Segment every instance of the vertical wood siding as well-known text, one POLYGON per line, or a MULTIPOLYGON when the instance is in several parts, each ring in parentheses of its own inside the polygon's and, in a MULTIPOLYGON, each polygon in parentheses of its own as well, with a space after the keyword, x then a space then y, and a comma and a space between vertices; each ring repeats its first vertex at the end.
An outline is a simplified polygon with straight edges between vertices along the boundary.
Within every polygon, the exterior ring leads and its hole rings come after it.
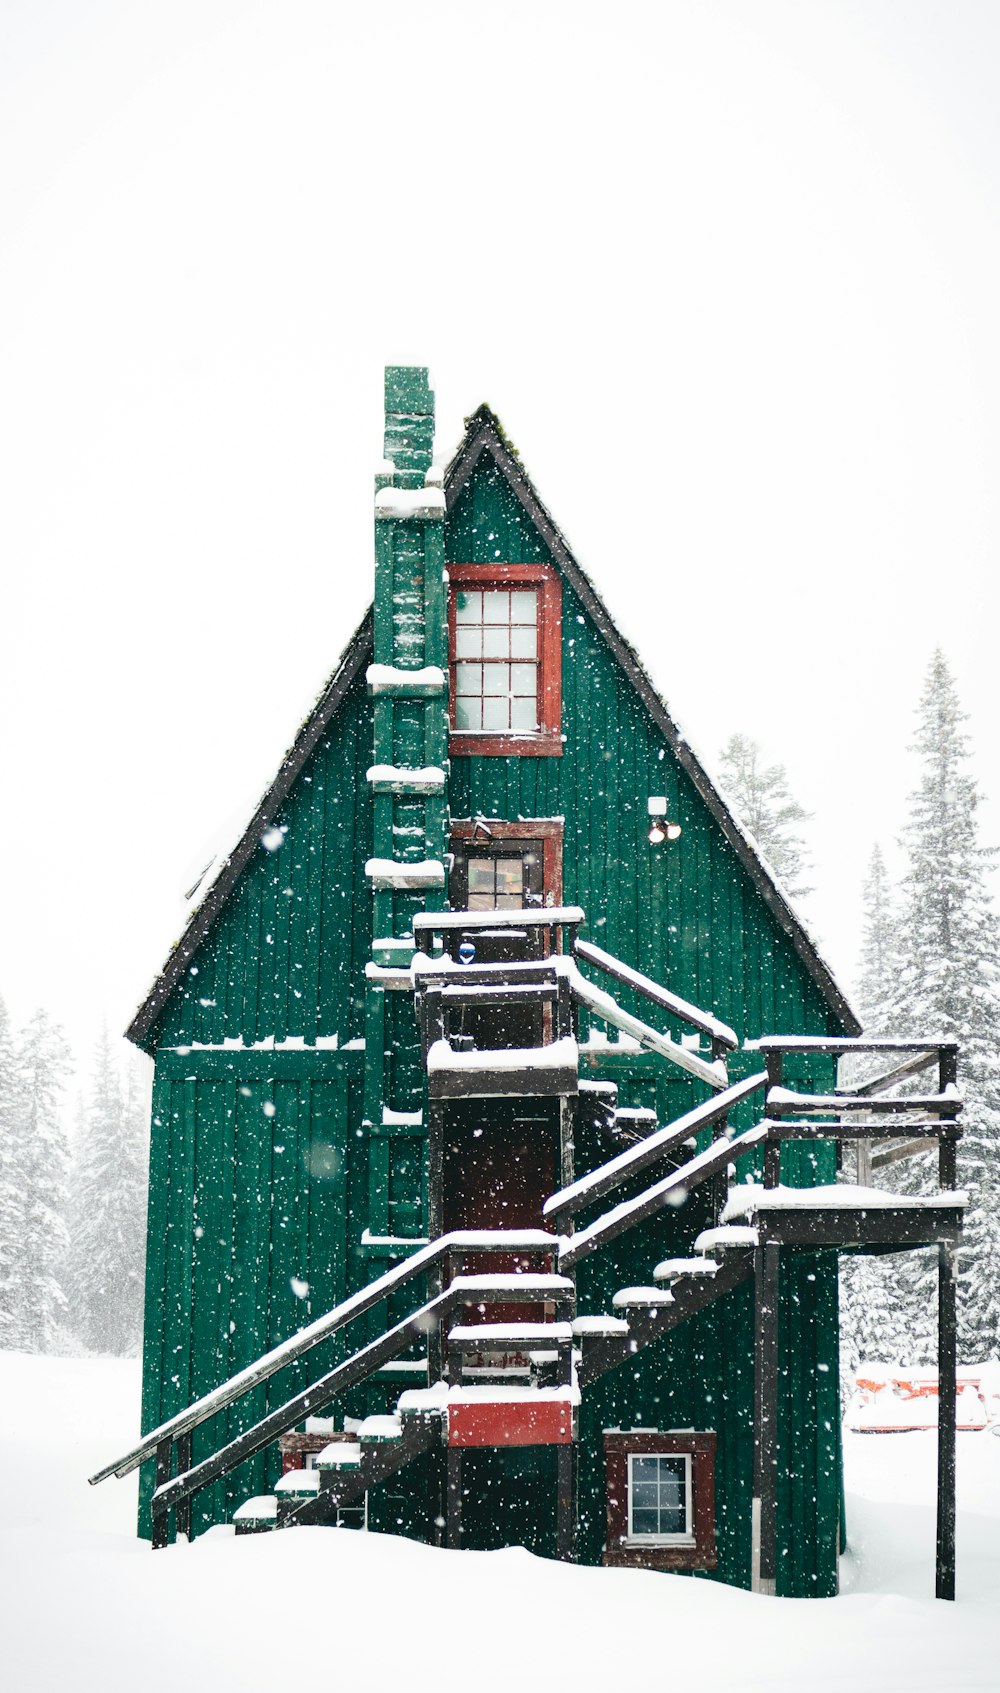
MULTIPOLYGON (((283 810, 284 846, 271 855, 262 846, 161 1019, 154 1098, 143 1417, 148 1429, 381 1269, 362 1247, 361 1232, 419 1234, 426 1211, 424 1141, 418 1134, 362 1135, 361 1053, 341 1049, 365 1032, 364 971, 371 935, 371 897, 362 871, 372 840, 372 807, 365 773, 372 760, 372 712, 359 681, 294 787, 283 810), (176 1053, 167 1049, 240 1037, 246 1042, 335 1034, 340 1053, 176 1053), (310 1284, 307 1301, 296 1296, 291 1280, 310 1284)), ((563 582, 563 758, 455 758, 448 788, 452 816, 564 817, 564 899, 584 906, 592 938, 748 1035, 769 1031, 840 1032, 828 1008, 567 583, 563 582), (661 793, 684 832, 675 844, 649 847, 646 798, 661 793)), ((712 1427, 718 1431, 719 1577, 745 1584, 749 1578, 750 1415, 752 1386, 752 1294, 743 1288, 585 1395, 581 1458, 582 1556, 598 1562, 604 1537, 603 1427, 712 1427)), ((839 1502, 836 1269, 834 1256, 801 1254, 783 1276, 781 1590, 816 1595, 834 1590, 839 1502)), ((547 560, 546 548, 490 460, 483 460, 446 523, 446 556, 454 563, 547 560)), ((602 1310, 617 1286, 646 1282, 659 1257, 686 1250, 708 1219, 702 1189, 681 1210, 646 1225, 580 1272, 581 1308, 602 1310)), ((482 1459, 492 1484, 465 1516, 473 1543, 498 1544, 523 1514, 510 1506, 523 1494, 544 1501, 533 1532, 538 1550, 550 1548, 545 1458, 525 1453, 482 1459)), ((622 1103, 655 1103, 664 1121, 700 1097, 700 1090, 655 1059, 618 1054, 594 1071, 616 1077, 622 1103)), ((396 1101, 419 1103, 421 1085, 409 999, 388 995, 386 1024, 396 1101)), ((373 1523, 424 1534, 434 1466, 426 1464, 373 1502, 373 1523)), ((198 1501, 196 1528, 224 1518, 234 1503, 273 1480, 274 1462, 262 1456, 198 1501)), ((282 1399, 299 1379, 290 1371, 227 1420, 228 1434, 282 1399)), ((799 1148, 785 1164, 786 1179, 831 1179, 829 1153, 799 1148)), ((340 1410, 385 1410, 398 1389, 372 1387, 340 1410)), ((375 1331, 376 1313, 352 1333, 352 1347, 375 1331)), ((195 1457, 219 1440, 217 1426, 201 1434, 195 1457)), ((670 649, 667 626, 646 636, 670 649)), ((589 1163, 607 1155, 596 1143, 585 1150, 589 1163)), ((751 1067, 737 1055, 734 1075, 751 1067)))

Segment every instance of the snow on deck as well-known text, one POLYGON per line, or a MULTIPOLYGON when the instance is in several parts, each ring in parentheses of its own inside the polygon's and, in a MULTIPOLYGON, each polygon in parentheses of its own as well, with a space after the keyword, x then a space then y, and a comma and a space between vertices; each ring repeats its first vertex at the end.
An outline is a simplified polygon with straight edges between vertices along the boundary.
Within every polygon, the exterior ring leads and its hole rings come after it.
POLYGON ((427 1072, 460 1072, 542 1070, 562 1070, 575 1069, 578 1063, 578 1048, 574 1037, 565 1036, 545 1046, 524 1049, 512 1048, 455 1052, 445 1039, 436 1040, 429 1048, 427 1058, 427 1072))
POLYGON ((139 1418, 139 1367, 135 1361, 62 1359, 0 1353, 0 1576, 5 1604, 4 1684, 18 1693, 49 1693, 66 1686, 109 1693, 174 1693, 183 1686, 218 1693, 273 1693, 276 1687, 331 1684, 329 1634, 311 1620, 329 1616, 331 1601, 351 1625, 337 1635, 336 1686, 432 1693, 441 1686, 441 1661, 414 1650, 447 1592, 451 1658, 475 1665, 476 1693, 509 1693, 519 1665, 546 1663, 551 1658, 553 1617, 569 1646, 564 1678, 576 1693, 605 1693, 623 1680, 660 1693, 673 1686, 727 1693, 995 1693, 1000 1651, 1000 1440, 987 1431, 958 1435, 958 1602, 948 1606, 933 1600, 935 1432, 844 1437, 849 1552, 841 1563, 841 1597, 822 1601, 768 1599, 678 1574, 573 1567, 514 1550, 487 1553, 438 1550, 393 1536, 305 1528, 237 1539, 227 1528, 156 1555, 134 1537, 136 1478, 88 1489, 85 1480, 109 1451, 133 1441, 139 1418), (517 1656, 483 1650, 483 1593, 496 1613, 517 1618, 517 1656), (282 1608, 291 1598, 298 1623, 289 1628, 282 1608))
POLYGON ((894 1209, 961 1208, 968 1204, 968 1193, 961 1190, 943 1190, 920 1196, 906 1195, 872 1187, 841 1183, 799 1188, 780 1185, 769 1189, 758 1184, 748 1183, 731 1188, 721 1219, 722 1223, 763 1210, 820 1209, 894 1209))

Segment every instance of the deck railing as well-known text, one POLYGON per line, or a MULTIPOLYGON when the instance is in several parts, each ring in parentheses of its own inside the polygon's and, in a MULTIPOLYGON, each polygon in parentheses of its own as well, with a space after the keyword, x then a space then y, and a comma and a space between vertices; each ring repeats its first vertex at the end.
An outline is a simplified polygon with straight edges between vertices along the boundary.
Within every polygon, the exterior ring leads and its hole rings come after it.
POLYGON ((426 1338, 429 1350, 440 1346, 440 1321, 449 1309, 450 1260, 469 1253, 551 1259, 560 1242, 539 1229, 518 1231, 453 1231, 427 1244, 311 1324, 145 1435, 133 1448, 89 1478, 91 1486, 113 1475, 123 1477, 147 1460, 156 1459, 156 1480, 152 1503, 154 1548, 167 1544, 169 1511, 175 1510, 178 1531, 190 1536, 192 1496, 296 1426, 304 1416, 318 1413, 337 1396, 359 1383, 418 1339, 426 1338), (383 1302, 407 1284, 422 1276, 428 1276, 427 1298, 413 1313, 259 1421, 196 1465, 191 1464, 193 1432, 245 1397, 248 1393, 383 1302))

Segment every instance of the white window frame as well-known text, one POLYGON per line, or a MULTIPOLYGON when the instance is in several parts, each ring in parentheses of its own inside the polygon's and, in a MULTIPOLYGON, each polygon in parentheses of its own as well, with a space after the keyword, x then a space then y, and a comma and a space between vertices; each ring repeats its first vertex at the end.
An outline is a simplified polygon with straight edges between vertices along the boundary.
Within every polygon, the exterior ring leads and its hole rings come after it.
POLYGON ((626 1545, 632 1547, 681 1546, 695 1546, 695 1539, 693 1524, 693 1454, 688 1451, 668 1451, 656 1452, 643 1450, 627 1453, 627 1484, 628 1488, 626 1545), (679 1458, 684 1459, 685 1529, 683 1533, 666 1535, 637 1534, 633 1532, 633 1465, 636 1460, 652 1458, 675 1460, 679 1458))

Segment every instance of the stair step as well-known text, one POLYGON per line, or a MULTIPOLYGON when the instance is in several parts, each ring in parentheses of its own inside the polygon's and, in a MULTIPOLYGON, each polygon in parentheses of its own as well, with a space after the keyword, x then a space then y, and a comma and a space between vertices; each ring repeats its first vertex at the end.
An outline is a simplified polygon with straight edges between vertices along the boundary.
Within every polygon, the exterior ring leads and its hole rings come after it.
POLYGON ((295 1469, 287 1472, 278 1478, 275 1484, 274 1491, 276 1498, 291 1497, 309 1497, 320 1491, 320 1476, 316 1469, 295 1469))
POLYGON ((450 1344, 467 1351, 525 1350, 530 1347, 556 1343, 570 1343, 574 1334, 570 1322, 532 1323, 515 1322, 503 1324, 458 1325, 449 1331, 448 1338, 450 1344))
POLYGON ((724 1225, 704 1231, 698 1235, 694 1243, 694 1251, 708 1255, 724 1251, 728 1249, 756 1247, 758 1243, 758 1231, 754 1227, 738 1225, 724 1225))
POLYGON ((358 1430, 359 1441, 363 1444, 379 1444, 398 1441, 403 1433, 398 1415, 388 1415, 372 1415, 362 1421, 358 1430))
POLYGON ((452 1279, 450 1290, 467 1303, 485 1302, 533 1302, 574 1298, 575 1286, 571 1278, 555 1273, 508 1273, 493 1272, 484 1274, 464 1275, 452 1279))
POLYGON ((617 1106, 615 1110, 615 1120, 637 1126, 641 1124, 658 1124, 658 1115, 656 1110, 650 1107, 639 1107, 617 1106))
POLYGON ((581 1316, 574 1319, 571 1326, 575 1336, 585 1338, 589 1337, 618 1336, 627 1334, 629 1326, 627 1320, 608 1314, 598 1314, 581 1316))
POLYGON ((356 1469, 361 1466, 362 1454, 360 1442, 332 1442, 317 1455, 315 1462, 315 1469, 320 1472, 356 1469))
POLYGON ((668 1288, 642 1287, 631 1287, 620 1290, 614 1294, 612 1304, 616 1309, 637 1308, 645 1308, 673 1303, 673 1294, 668 1288))
POLYGON ((683 1276, 692 1276, 699 1277, 713 1276, 717 1273, 718 1265, 713 1259, 703 1257, 693 1258, 673 1258, 664 1260, 655 1267, 653 1273, 654 1281, 673 1280, 683 1276))
POLYGON ((445 1413, 449 1388, 445 1382, 438 1382, 426 1388, 408 1390, 401 1395, 397 1405, 397 1413, 402 1419, 411 1416, 440 1416, 445 1413))
POLYGON ((232 1518, 237 1534, 263 1532, 277 1527, 277 1500, 273 1493, 268 1495, 252 1497, 239 1506, 233 1513, 232 1518))

